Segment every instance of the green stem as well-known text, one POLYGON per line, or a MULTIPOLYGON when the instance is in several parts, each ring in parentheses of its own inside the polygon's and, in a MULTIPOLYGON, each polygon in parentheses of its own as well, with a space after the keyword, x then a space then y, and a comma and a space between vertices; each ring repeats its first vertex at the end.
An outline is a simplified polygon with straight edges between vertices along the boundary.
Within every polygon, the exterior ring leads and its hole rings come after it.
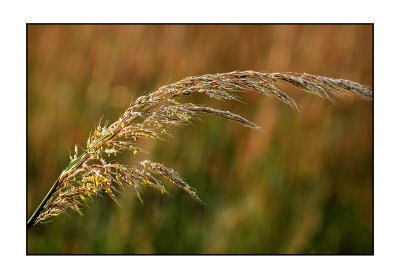
POLYGON ((71 170, 76 164, 82 160, 82 158, 86 155, 86 151, 85 153, 81 154, 77 159, 71 162, 71 163, 54 184, 33 214, 29 220, 27 224, 27 230, 34 225, 35 222, 38 217, 43 209, 48 200, 49 200, 59 186, 61 177, 67 172, 71 170))
POLYGON ((60 180, 60 178, 59 177, 48 193, 42 201, 29 220, 27 224, 27 230, 33 225, 43 209, 46 203, 50 198, 56 190, 59 184, 60 180))

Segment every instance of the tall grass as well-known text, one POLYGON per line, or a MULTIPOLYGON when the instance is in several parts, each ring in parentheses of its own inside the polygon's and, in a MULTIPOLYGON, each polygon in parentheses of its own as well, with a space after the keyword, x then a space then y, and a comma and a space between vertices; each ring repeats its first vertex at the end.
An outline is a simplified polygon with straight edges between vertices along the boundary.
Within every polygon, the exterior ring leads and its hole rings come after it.
POLYGON ((181 98, 194 94, 205 94, 212 98, 230 100, 238 100, 237 93, 245 91, 255 91, 280 100, 298 111, 297 103, 281 90, 286 83, 299 88, 307 93, 311 93, 334 102, 336 97, 343 97, 347 95, 354 95, 367 100, 372 100, 372 91, 363 85, 347 80, 330 78, 316 75, 293 73, 269 73, 249 71, 234 71, 236 72, 189 77, 175 83, 164 86, 149 94, 140 97, 134 101, 118 120, 111 124, 99 122, 94 132, 89 135, 86 147, 79 150, 78 146, 75 147, 75 153, 67 167, 61 174, 29 220, 27 226, 28 230, 33 225, 46 222, 51 218, 69 210, 75 211, 82 215, 81 206, 95 196, 106 195, 118 203, 117 196, 123 190, 125 184, 131 188, 142 203, 141 192, 141 187, 150 186, 170 196, 161 179, 168 181, 183 189, 196 201, 202 202, 194 189, 185 182, 176 171, 159 163, 145 160, 131 166, 121 164, 116 159, 117 154, 123 152, 130 152, 134 155, 142 151, 137 144, 143 138, 159 139, 168 134, 171 127, 188 125, 202 114, 211 114, 230 120, 235 121, 249 128, 259 128, 256 124, 237 114, 198 104, 181 102, 181 98))

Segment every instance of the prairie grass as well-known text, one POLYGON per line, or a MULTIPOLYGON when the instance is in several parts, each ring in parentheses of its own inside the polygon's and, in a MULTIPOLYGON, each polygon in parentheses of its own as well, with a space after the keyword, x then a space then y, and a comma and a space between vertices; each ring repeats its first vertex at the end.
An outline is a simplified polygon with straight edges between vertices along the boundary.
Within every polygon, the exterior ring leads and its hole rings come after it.
POLYGON ((308 74, 290 73, 270 73, 250 71, 233 71, 235 72, 188 77, 178 82, 163 86, 154 92, 137 98, 128 108, 118 120, 111 124, 99 122, 96 128, 90 135, 84 148, 75 147, 75 153, 71 158, 70 163, 57 180, 28 222, 28 229, 35 224, 48 222, 50 218, 71 210, 83 215, 81 207, 94 197, 106 195, 118 203, 117 196, 123 192, 126 185, 133 190, 140 201, 144 202, 141 196, 142 188, 147 186, 157 189, 163 194, 170 195, 163 181, 168 181, 185 191, 197 202, 203 203, 194 189, 181 178, 178 172, 159 163, 144 160, 134 165, 126 165, 119 163, 117 155, 123 152, 130 152, 134 155, 142 151, 137 144, 145 138, 160 139, 169 134, 172 127, 189 125, 202 114, 211 114, 236 122, 250 128, 259 128, 255 123, 235 113, 199 104, 186 103, 180 100, 193 94, 204 94, 216 99, 231 100, 239 100, 237 93, 248 91, 255 91, 269 97, 275 98, 295 109, 299 110, 298 106, 294 100, 283 91, 284 85, 292 85, 307 93, 313 94, 333 102, 337 97, 342 98, 349 95, 353 95, 366 100, 372 100, 372 90, 358 83, 352 81, 308 74))

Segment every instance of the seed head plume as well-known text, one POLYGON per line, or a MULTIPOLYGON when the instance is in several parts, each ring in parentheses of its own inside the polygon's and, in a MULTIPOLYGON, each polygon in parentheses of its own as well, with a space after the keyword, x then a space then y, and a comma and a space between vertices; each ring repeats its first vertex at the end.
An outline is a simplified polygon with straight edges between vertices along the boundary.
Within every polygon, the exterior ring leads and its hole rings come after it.
POLYGON ((196 104, 181 102, 182 98, 192 94, 205 94, 212 98, 230 100, 237 100, 235 93, 246 91, 255 91, 270 97, 274 97, 294 108, 298 109, 295 101, 280 89, 284 83, 293 85, 308 93, 314 94, 334 102, 335 96, 355 95, 367 100, 372 100, 372 90, 360 84, 351 81, 307 74, 289 73, 269 73, 250 71, 235 71, 230 73, 212 74, 190 77, 172 84, 166 85, 151 93, 136 99, 116 122, 102 126, 100 122, 90 135, 87 141, 86 149, 79 155, 77 147, 69 165, 62 173, 29 221, 27 227, 48 221, 50 217, 56 216, 68 210, 72 210, 82 214, 81 206, 96 195, 107 195, 117 202, 117 195, 125 185, 129 186, 142 203, 140 187, 147 186, 153 187, 163 193, 168 193, 162 180, 168 180, 185 191, 195 200, 201 202, 194 189, 183 180, 176 171, 167 167, 162 164, 146 160, 134 165, 124 165, 118 162, 116 155, 123 152, 129 152, 133 155, 142 150, 136 144, 144 138, 159 139, 171 128, 188 124, 201 114, 210 114, 234 121, 251 128, 259 128, 256 124, 239 115, 231 112, 196 104))

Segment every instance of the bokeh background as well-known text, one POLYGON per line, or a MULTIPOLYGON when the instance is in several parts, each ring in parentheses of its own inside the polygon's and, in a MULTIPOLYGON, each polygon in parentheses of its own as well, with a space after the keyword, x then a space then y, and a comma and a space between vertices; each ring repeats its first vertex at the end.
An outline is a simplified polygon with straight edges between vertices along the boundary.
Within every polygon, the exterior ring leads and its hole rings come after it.
MULTIPOLYGON (((169 190, 175 197, 171 199, 150 188, 144 190, 144 206, 129 189, 120 197, 121 207, 108 198, 97 198, 83 209, 84 217, 73 212, 55 217, 51 223, 35 226, 27 232, 27 254, 316 254, 373 254, 373 202, 372 103, 349 97, 335 105, 314 95, 308 95, 288 86, 285 91, 301 105, 301 114, 273 99, 251 92, 240 94, 244 103, 217 101, 204 96, 190 96, 187 100, 239 113, 261 126, 262 130, 253 130, 219 118, 207 116, 193 126, 173 129, 172 136, 162 141, 142 141, 139 146, 149 152, 144 155, 119 157, 122 162, 129 163, 146 158, 163 163, 177 170, 207 204, 203 206, 193 201, 190 196, 169 184, 169 190)), ((75 144, 85 145, 90 132, 99 119, 115 121, 138 96, 188 76, 237 70, 251 70, 272 72, 285 71, 304 72, 352 80, 372 87, 372 25, 111 25, 28 25, 28 75, 27 216, 31 215, 69 161, 69 151, 73 152, 75 144)))

